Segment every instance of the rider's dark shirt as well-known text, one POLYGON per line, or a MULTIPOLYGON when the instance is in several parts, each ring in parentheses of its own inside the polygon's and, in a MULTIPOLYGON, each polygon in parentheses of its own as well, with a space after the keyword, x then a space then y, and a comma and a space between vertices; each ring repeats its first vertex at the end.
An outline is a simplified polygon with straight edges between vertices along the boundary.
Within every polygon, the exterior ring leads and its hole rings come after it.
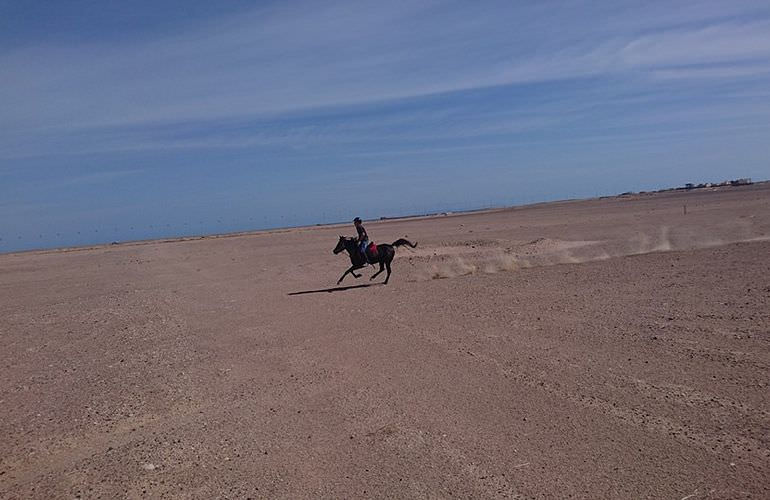
POLYGON ((365 229, 364 229, 363 225, 357 225, 356 228, 358 233, 359 241, 361 241, 368 240, 368 236, 365 229))

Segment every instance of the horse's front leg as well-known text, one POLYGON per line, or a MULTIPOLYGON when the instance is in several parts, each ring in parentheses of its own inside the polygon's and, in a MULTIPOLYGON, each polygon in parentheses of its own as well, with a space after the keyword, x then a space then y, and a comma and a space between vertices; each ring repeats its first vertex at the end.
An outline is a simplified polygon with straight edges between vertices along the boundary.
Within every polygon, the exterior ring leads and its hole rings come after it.
POLYGON ((362 266, 352 265, 349 269, 345 271, 338 281, 337 283, 338 285, 342 282, 344 278, 348 273, 352 273, 355 277, 360 277, 360 275, 356 275, 353 271, 356 269, 360 268, 362 266))
POLYGON ((359 274, 355 274, 354 270, 359 269, 361 269, 365 267, 365 264, 357 264, 355 265, 354 265, 351 271, 351 273, 355 278, 359 278, 363 275, 359 274))
POLYGON ((348 269, 347 269, 339 279, 337 282, 337 285, 341 284, 341 283, 347 274, 352 272, 354 268, 354 266, 352 266, 348 269))
POLYGON ((365 268, 366 264, 366 263, 357 262, 357 264, 354 260, 351 272, 351 274, 356 278, 360 278, 362 274, 356 274, 353 270, 365 268))

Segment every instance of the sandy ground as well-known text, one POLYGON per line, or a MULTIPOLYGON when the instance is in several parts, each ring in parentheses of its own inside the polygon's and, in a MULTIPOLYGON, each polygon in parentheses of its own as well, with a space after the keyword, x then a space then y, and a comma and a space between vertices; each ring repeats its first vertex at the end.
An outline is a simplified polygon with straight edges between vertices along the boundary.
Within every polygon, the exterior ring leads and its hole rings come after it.
MULTIPOLYGON (((331 253, 340 232, 353 233, 353 227, 304 229, 230 237, 0 256, 0 452, 0 498, 228 497, 233 498, 770 498, 770 184, 751 187, 546 204, 486 213, 366 224, 369 234, 383 243, 405 236, 420 243, 416 250, 399 248, 390 284, 334 289, 347 260, 331 253)), ((343 285, 368 285, 369 269, 360 280, 348 277, 343 285)))

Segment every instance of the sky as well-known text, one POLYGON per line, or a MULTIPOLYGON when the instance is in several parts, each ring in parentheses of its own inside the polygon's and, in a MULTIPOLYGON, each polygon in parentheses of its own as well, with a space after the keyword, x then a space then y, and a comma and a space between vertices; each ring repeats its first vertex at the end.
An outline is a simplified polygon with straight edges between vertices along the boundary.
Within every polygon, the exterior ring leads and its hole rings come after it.
POLYGON ((770 179, 770 3, 763 1, 456 1, 200 1, 0 0, 0 252, 340 221, 585 197, 744 177, 770 179))

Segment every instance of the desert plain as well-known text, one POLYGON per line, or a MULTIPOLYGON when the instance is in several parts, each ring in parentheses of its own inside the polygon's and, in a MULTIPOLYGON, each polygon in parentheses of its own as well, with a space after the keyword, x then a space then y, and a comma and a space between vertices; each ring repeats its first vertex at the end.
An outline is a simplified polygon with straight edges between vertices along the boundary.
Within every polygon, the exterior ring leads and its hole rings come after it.
POLYGON ((398 248, 389 285, 368 281, 375 268, 335 284, 350 262, 332 251, 340 234, 353 235, 353 225, 300 228, 233 235, 0 255, 0 498, 770 498, 770 183, 747 186, 548 203, 490 211, 364 223, 372 239, 386 243, 404 237, 419 243, 416 249, 398 248))

